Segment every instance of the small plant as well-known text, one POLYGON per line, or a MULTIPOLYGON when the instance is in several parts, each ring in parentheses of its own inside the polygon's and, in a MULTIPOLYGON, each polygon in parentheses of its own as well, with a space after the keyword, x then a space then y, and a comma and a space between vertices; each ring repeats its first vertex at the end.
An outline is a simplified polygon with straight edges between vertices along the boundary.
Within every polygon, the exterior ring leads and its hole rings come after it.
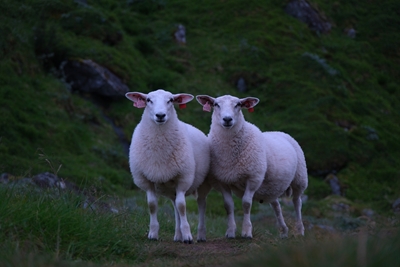
POLYGON ((44 161, 48 163, 52 171, 55 176, 58 176, 58 172, 59 172, 62 166, 60 163, 57 169, 56 168, 55 164, 51 161, 42 148, 38 148, 37 151, 38 153, 39 151, 39 160, 44 161))

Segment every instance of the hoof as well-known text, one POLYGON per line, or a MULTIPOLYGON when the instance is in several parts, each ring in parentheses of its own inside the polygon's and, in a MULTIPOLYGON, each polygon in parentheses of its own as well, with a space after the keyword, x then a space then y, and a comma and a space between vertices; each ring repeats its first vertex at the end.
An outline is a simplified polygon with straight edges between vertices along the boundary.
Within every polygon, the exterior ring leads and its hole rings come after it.
POLYGON ((198 239, 197 241, 198 243, 202 243, 206 242, 206 239, 198 239))
POLYGON ((186 244, 193 244, 193 240, 184 240, 183 242, 186 244))
POLYGON ((281 234, 280 237, 282 239, 287 239, 288 238, 288 234, 287 233, 285 234, 281 234))
POLYGON ((154 241, 158 241, 158 238, 148 238, 148 240, 154 241))
POLYGON ((254 238, 251 236, 242 236, 243 239, 247 239, 250 240, 254 238))

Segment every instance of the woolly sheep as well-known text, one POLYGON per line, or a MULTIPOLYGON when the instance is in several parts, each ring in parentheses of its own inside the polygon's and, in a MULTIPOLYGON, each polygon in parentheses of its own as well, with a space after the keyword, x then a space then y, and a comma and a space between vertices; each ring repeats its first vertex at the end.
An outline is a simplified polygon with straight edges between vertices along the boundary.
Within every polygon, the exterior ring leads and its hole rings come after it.
POLYGON ((174 94, 160 89, 147 94, 136 92, 127 92, 126 97, 133 102, 133 106, 144 109, 141 120, 133 132, 129 155, 129 163, 134 183, 140 188, 146 192, 150 216, 149 239, 158 239, 159 223, 157 219, 158 195, 166 196, 172 201, 175 212, 175 231, 174 240, 189 243, 193 242, 189 224, 186 215, 186 205, 185 196, 196 193, 198 188, 198 201, 200 218, 199 222, 198 241, 205 241, 204 217, 205 205, 205 195, 199 187, 203 182, 209 169, 209 157, 210 153, 207 139, 206 135, 196 128, 179 120, 173 104, 178 104, 182 108, 195 97, 189 94, 174 94))
POLYGON ((218 190, 222 192, 228 216, 228 227, 225 237, 234 238, 236 228, 233 201, 231 191, 241 198, 244 214, 241 237, 252 238, 252 227, 250 216, 252 200, 269 203, 273 208, 282 238, 288 237, 288 229, 283 218, 278 198, 284 194, 288 195, 292 194, 296 215, 296 230, 298 234, 304 235, 304 228, 301 215, 301 195, 307 187, 308 179, 305 158, 302 150, 298 143, 290 136, 282 132, 261 132, 258 127, 246 121, 241 110, 243 108, 248 109, 251 113, 260 100, 253 97, 239 98, 227 95, 216 98, 205 95, 199 95, 195 98, 203 106, 203 110, 210 111, 213 105, 212 120, 208 136, 211 150, 210 176, 207 180, 218 190))

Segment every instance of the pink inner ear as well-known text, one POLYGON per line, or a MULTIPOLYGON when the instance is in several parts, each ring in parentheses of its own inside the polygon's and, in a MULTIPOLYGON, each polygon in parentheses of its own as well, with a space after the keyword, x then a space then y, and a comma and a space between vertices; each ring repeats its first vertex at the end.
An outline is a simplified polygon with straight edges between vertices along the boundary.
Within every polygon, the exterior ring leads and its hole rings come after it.
POLYGON ((254 108, 250 108, 249 107, 248 112, 252 113, 250 112, 254 112, 254 108))
POLYGON ((140 98, 140 100, 139 98, 136 102, 135 101, 133 105, 138 108, 144 108, 146 105, 144 101, 142 101, 144 100, 140 98))
POLYGON ((179 108, 181 109, 186 108, 186 104, 179 104, 179 108))
POLYGON ((207 100, 206 104, 203 105, 203 111, 211 112, 209 111, 211 111, 211 107, 208 101, 207 100))

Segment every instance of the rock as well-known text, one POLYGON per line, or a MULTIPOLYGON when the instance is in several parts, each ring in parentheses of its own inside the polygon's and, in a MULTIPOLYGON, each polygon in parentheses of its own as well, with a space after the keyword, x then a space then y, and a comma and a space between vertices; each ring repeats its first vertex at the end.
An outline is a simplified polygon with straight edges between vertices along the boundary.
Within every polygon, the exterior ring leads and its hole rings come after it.
POLYGON ((392 205, 393 211, 396 213, 400 213, 400 198, 396 200, 395 200, 392 205))
POLYGON ((41 173, 33 177, 32 178, 33 183, 39 187, 44 189, 49 188, 57 188, 65 190, 66 189, 76 192, 80 191, 78 187, 73 183, 63 179, 52 173, 46 172, 45 173, 41 173))
POLYGON ((9 177, 8 173, 2 173, 0 176, 0 183, 5 184, 7 184, 9 180, 8 175, 9 177))
POLYGON ((354 39, 356 36, 356 30, 353 28, 346 28, 345 30, 345 34, 349 37, 354 39))
POLYGON ((87 93, 94 93, 102 96, 111 97, 122 97, 130 90, 119 78, 106 68, 89 59, 90 60, 69 60, 62 63, 60 68, 66 82, 71 85, 72 90, 75 90, 87 93))
POLYGON ((242 77, 240 77, 237 82, 237 87, 238 91, 243 93, 247 91, 247 88, 245 79, 242 77))
POLYGON ((65 189, 66 187, 66 185, 64 181, 57 176, 51 173, 47 172, 36 175, 32 178, 33 182, 38 186, 42 188, 52 188, 57 187, 55 188, 65 189))
POLYGON ((332 210, 342 212, 349 212, 350 210, 350 205, 343 203, 333 203, 331 206, 332 210))
POLYGON ((366 209, 368 208, 362 210, 362 214, 367 217, 370 218, 375 214, 373 210, 371 209, 366 209))
POLYGON ((336 125, 337 125, 342 128, 346 131, 351 132, 358 127, 356 125, 355 123, 345 119, 340 119, 335 121, 336 125))
POLYGON ((341 185, 339 180, 335 174, 330 173, 325 179, 329 184, 331 188, 332 192, 332 194, 337 195, 342 195, 341 189, 341 185))
POLYGON ((307 24, 310 29, 318 33, 326 33, 330 32, 332 26, 322 14, 318 10, 311 6, 309 2, 305 0, 292 0, 286 5, 285 11, 288 15, 292 16, 303 22, 307 24))
POLYGON ((185 27, 181 24, 180 23, 177 27, 176 31, 174 33, 174 37, 176 42, 181 45, 185 45, 186 43, 186 32, 185 27))

